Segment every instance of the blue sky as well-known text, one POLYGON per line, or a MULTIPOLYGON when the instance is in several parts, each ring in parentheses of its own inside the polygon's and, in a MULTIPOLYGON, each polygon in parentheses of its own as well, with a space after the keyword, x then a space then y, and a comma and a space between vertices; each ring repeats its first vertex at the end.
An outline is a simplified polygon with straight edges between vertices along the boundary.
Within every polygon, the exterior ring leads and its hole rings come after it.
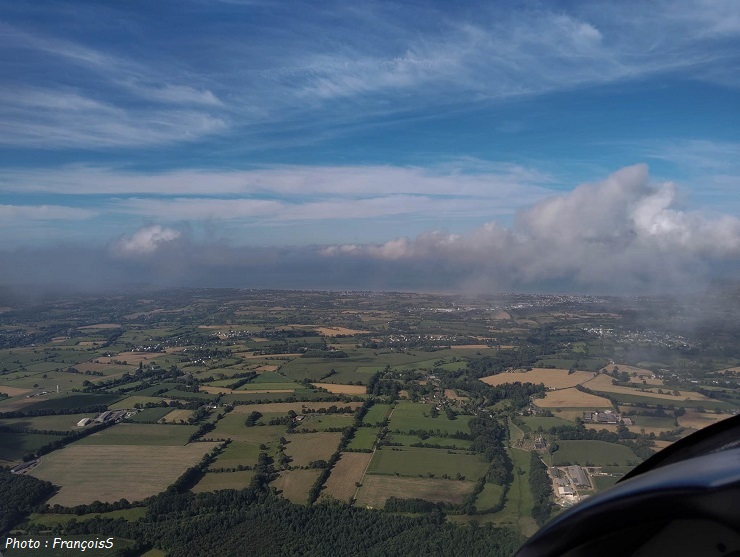
POLYGON ((10 2, 0 5, 0 237, 7 263, 22 250, 97 249, 112 261, 145 259, 186 244, 193 249, 255 249, 267 247, 313 250, 318 261, 389 260, 417 265, 454 248, 445 262, 453 267, 490 256, 508 271, 490 283, 491 269, 476 269, 481 282, 491 288, 573 281, 574 288, 602 288, 612 268, 593 278, 580 268, 619 245, 618 268, 629 269, 636 284, 656 278, 645 262, 658 259, 669 269, 689 264, 706 276, 709 267, 733 265, 740 257, 740 136, 740 4, 734 1, 558 2, 297 2, 182 0, 175 2, 10 2), (524 263, 551 235, 571 239, 551 248, 562 260, 581 250, 583 259, 534 269, 524 263), (573 215, 571 220, 553 219, 549 230, 536 229, 552 206, 573 215), (598 225, 580 216, 590 212, 607 215, 598 225))

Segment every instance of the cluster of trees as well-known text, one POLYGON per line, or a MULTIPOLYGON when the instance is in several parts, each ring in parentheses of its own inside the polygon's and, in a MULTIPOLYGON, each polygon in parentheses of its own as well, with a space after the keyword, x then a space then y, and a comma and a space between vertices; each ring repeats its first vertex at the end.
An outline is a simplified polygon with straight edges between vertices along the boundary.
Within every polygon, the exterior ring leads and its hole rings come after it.
POLYGON ((490 464, 486 477, 487 481, 501 485, 509 484, 512 480, 513 465, 505 448, 508 431, 507 427, 494 419, 482 416, 476 416, 469 421, 469 427, 471 432, 472 442, 470 450, 481 453, 490 464))
POLYGON ((549 519, 553 506, 551 498, 552 490, 552 484, 547 472, 547 468, 540 458, 536 451, 531 451, 530 462, 529 482, 530 488, 533 498, 533 506, 531 515, 540 526, 549 519))
POLYGON ((450 503, 442 502, 435 502, 419 498, 400 498, 393 496, 387 499, 384 505, 384 510, 390 512, 417 513, 430 513, 434 511, 445 511, 453 508, 450 503))
POLYGON ((55 491, 55 487, 48 481, 42 481, 27 475, 14 475, 8 469, 0 467, 0 506, 0 534, 6 533, 29 513, 40 503, 52 495, 55 491))
POLYGON ((399 381, 389 378, 384 378, 385 372, 377 372, 369 378, 367 389, 367 393, 376 396, 387 396, 393 401, 397 399, 400 391, 403 387, 399 381))

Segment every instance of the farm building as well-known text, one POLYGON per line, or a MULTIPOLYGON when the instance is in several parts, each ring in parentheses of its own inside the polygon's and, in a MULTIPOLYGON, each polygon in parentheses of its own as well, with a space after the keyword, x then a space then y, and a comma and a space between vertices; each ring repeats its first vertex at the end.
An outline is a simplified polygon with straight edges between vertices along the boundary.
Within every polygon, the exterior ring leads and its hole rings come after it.
POLYGON ((105 422, 111 416, 112 412, 110 411, 105 411, 98 415, 95 419, 96 422, 101 423, 105 422))
POLYGON ((559 487, 558 490, 559 495, 563 496, 566 495, 574 495, 575 493, 574 489, 573 488, 569 486, 564 486, 566 487, 559 487))
POLYGON ((83 427, 89 424, 89 423, 93 421, 89 418, 84 418, 77 422, 77 426, 79 427, 83 427))
POLYGON ((590 483, 585 473, 581 467, 577 465, 567 466, 568 474, 572 480, 575 485, 585 487, 590 487, 590 483))

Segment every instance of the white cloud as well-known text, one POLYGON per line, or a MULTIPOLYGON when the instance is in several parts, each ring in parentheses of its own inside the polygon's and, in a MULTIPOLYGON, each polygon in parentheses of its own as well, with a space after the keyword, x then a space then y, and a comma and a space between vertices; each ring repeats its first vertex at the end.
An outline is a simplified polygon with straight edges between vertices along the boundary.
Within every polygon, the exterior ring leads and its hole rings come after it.
POLYGON ((5 225, 5 226, 16 225, 25 221, 60 220, 75 220, 86 219, 94 217, 97 213, 94 211, 72 207, 55 205, 0 205, 0 226, 5 225))
POLYGON ((581 285, 613 287, 615 280, 629 290, 642 282, 671 284, 695 278, 713 261, 740 261, 740 219, 729 215, 710 218, 700 213, 682 211, 673 207, 677 196, 672 183, 649 185, 646 165, 638 165, 620 170, 599 184, 584 184, 566 194, 547 198, 520 212, 510 230, 490 223, 467 235, 455 235, 439 232, 429 232, 412 239, 398 238, 380 245, 342 245, 325 248, 321 254, 334 257, 347 256, 395 260, 451 262, 475 269, 477 275, 517 284, 566 279, 581 285))
POLYGON ((179 231, 159 225, 151 225, 140 229, 129 237, 123 236, 111 246, 110 251, 112 255, 120 257, 129 257, 146 256, 154 254, 157 250, 169 243, 178 239, 182 236, 179 231))

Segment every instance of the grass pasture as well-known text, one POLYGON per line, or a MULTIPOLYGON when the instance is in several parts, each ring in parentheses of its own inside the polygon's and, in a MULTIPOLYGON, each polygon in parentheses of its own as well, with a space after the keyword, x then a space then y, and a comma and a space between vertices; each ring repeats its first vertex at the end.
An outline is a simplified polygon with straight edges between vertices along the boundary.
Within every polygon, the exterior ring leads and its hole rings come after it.
POLYGON ((130 501, 138 501, 162 491, 188 468, 196 463, 217 444, 213 443, 196 443, 184 446, 138 445, 116 446, 93 446, 76 443, 42 457, 40 464, 29 473, 38 478, 61 486, 61 490, 49 501, 51 505, 58 504, 68 506, 90 503, 94 501, 113 502, 125 498, 130 501))
POLYGON ((530 372, 521 372, 503 373, 481 378, 483 382, 493 386, 518 382, 536 384, 543 383, 547 388, 556 389, 560 389, 572 387, 593 379, 594 374, 590 372, 576 371, 570 374, 568 369, 533 368, 530 372))
POLYGON ((235 406, 233 411, 228 415, 248 414, 253 411, 257 411, 263 413, 275 413, 286 414, 291 410, 299 414, 305 413, 308 410, 318 411, 320 409, 327 409, 331 406, 339 406, 344 407, 348 406, 355 409, 363 404, 360 402, 314 402, 308 401, 306 402, 282 402, 241 405, 235 406))
POLYGON ((557 417, 533 416, 529 416, 527 417, 523 417, 522 419, 526 426, 530 428, 531 431, 538 431, 540 427, 543 431, 547 431, 551 428, 566 425, 574 425, 571 421, 564 420, 557 417))
POLYGON ((147 408, 141 410, 127 420, 134 423, 149 423, 156 422, 172 411, 169 407, 157 407, 155 408, 147 408))
POLYGON ((251 480, 254 475, 254 471, 248 470, 243 471, 226 472, 212 473, 206 473, 202 479, 191 489, 194 493, 209 492, 226 489, 242 489, 249 486, 251 480))
POLYGON ((300 424, 298 428, 300 430, 311 430, 315 429, 320 431, 324 431, 331 428, 341 428, 350 427, 352 424, 354 419, 352 415, 340 414, 308 414, 304 420, 300 424))
POLYGON ((469 433, 468 423, 470 416, 459 415, 455 420, 449 420, 444 413, 440 413, 436 419, 429 416, 434 405, 408 402, 399 402, 395 408, 391 417, 389 427, 391 431, 398 429, 399 431, 406 432, 413 430, 426 430, 435 431, 438 429, 442 432, 452 433, 459 432, 469 433))
POLYGON ((254 466, 257 462, 260 451, 258 443, 254 443, 235 441, 227 446, 217 458, 214 464, 210 465, 214 468, 235 468, 240 465, 249 466, 254 466))
POLYGON ((566 462, 583 465, 605 466, 609 465, 630 466, 637 465, 641 460, 631 449, 623 445, 594 440, 561 440, 557 442, 559 449, 552 455, 553 465, 561 465, 566 462))
POLYGON ((530 452, 510 449, 509 453, 514 465, 514 479, 509 489, 503 509, 499 512, 492 515, 492 520, 495 524, 512 527, 527 536, 531 536, 539 528, 531 515, 533 504, 532 494, 529 486, 530 452))
POLYGON ((341 501, 350 502, 357 491, 356 482, 362 481, 364 472, 372 456, 372 453, 342 453, 339 460, 332 469, 331 474, 325 485, 326 488, 324 493, 341 501))
POLYGON ((87 394, 77 393, 75 394, 56 397, 43 400, 30 406, 27 410, 56 410, 80 408, 95 406, 109 405, 118 401, 123 397, 113 394, 87 394))
POLYGON ((190 436, 197 430, 197 426, 152 424, 121 423, 89 435, 73 444, 89 446, 96 445, 142 445, 165 446, 182 446, 186 445, 190 436))
POLYGON ((362 427, 357 429, 354 434, 348 445, 348 449, 355 450, 372 449, 377 438, 377 435, 379 430, 375 428, 362 427))
POLYGON ((423 443, 431 445, 438 445, 447 448, 461 450, 468 450, 472 442, 471 440, 457 439, 450 437, 436 437, 432 436, 425 439, 415 435, 410 435, 393 433, 389 435, 389 441, 394 442, 401 443, 405 446, 410 446, 417 443, 423 443))
POLYGON ((292 458, 291 466, 307 466, 311 461, 324 460, 328 461, 331 456, 336 450, 342 435, 340 432, 316 432, 318 433, 295 434, 287 436, 288 443, 285 449, 285 453, 292 458))
POLYGON ((439 479, 422 478, 374 476, 366 475, 363 480, 357 496, 357 505, 370 508, 383 508, 387 499, 393 496, 407 498, 419 498, 436 502, 447 502, 453 504, 461 504, 466 496, 471 493, 475 485, 473 482, 439 479))
POLYGON ((454 478, 458 472, 469 481, 475 481, 485 473, 489 465, 477 454, 470 455, 455 452, 451 454, 444 450, 420 448, 413 448, 387 447, 375 452, 367 474, 386 475, 395 475, 415 477, 420 475, 440 477, 446 474, 454 478))
POLYGON ((0 420, 0 427, 5 426, 17 430, 33 429, 37 430, 58 431, 77 431, 82 429, 76 425, 82 418, 93 418, 97 415, 94 413, 84 413, 80 414, 58 415, 40 416, 4 419, 0 420))
POLYGON ((363 419, 363 424, 370 424, 374 425, 383 422, 387 417, 391 409, 391 405, 387 404, 377 404, 377 403, 370 407, 363 419))
POLYGON ((501 503, 501 499, 504 493, 504 487, 493 483, 486 483, 482 491, 478 495, 475 501, 475 506, 478 512, 485 512, 496 507, 501 503))
POLYGON ((270 485, 281 491, 283 497, 297 504, 303 504, 307 503, 309 491, 316 481, 322 470, 303 470, 297 469, 295 470, 282 471, 277 479, 270 485))
POLYGON ((8 432, 0 431, 0 464, 6 464, 20 462, 23 456, 34 451, 47 444, 61 439, 62 437, 53 435, 33 434, 14 432, 8 432))

